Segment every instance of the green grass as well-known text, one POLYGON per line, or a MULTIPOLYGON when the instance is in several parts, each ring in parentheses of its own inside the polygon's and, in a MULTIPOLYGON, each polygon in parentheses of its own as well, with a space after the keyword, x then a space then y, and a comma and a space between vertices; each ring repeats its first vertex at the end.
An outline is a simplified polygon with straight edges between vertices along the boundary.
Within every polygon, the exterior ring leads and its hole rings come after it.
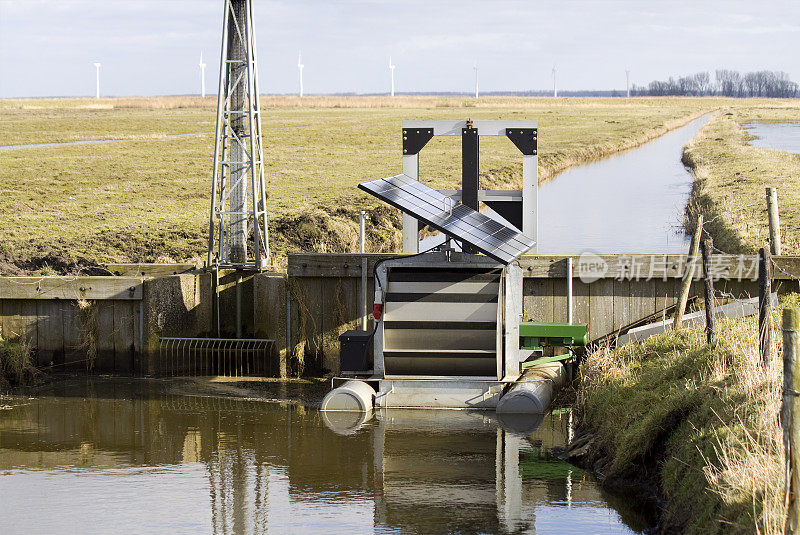
MULTIPOLYGON (((584 423, 598 435, 600 447, 608 456, 607 475, 637 478, 644 473, 653 473, 669 505, 662 519, 665 530, 692 533, 781 533, 785 509, 782 498, 783 470, 782 432, 777 420, 781 394, 782 366, 778 342, 772 356, 772 364, 766 371, 759 365, 758 340, 755 318, 721 321, 718 346, 706 346, 704 332, 699 327, 662 335, 612 351, 599 351, 591 355, 586 363, 582 385, 584 423)), ((782 306, 797 306, 799 295, 793 294, 783 300, 782 306)))
MULTIPOLYGON (((153 99, 126 99, 14 100, 0 101, 0 145, 70 140, 125 138, 115 143, 0 151, 0 180, 5 210, 0 229, 13 258, 37 257, 53 250, 99 262, 153 261, 160 257, 180 261, 200 257, 205 250, 212 160, 213 134, 167 139, 166 134, 213 131, 215 109, 213 99, 161 98, 153 99)), ((399 214, 355 189, 356 183, 401 171, 400 127, 402 119, 534 119, 539 121, 539 180, 546 180, 570 166, 596 159, 640 144, 721 105, 716 99, 556 99, 488 98, 476 102, 472 99, 412 98, 307 98, 299 106, 297 98, 263 97, 271 239, 278 256, 288 250, 351 251, 357 248, 357 210, 370 209, 370 250, 396 249, 399 239, 399 214)), ((481 171, 484 188, 519 188, 521 165, 517 150, 504 138, 482 140, 481 171)), ((455 187, 460 181, 460 148, 456 138, 435 138, 421 155, 421 175, 426 183, 439 187, 455 187)))
POLYGON ((765 187, 777 187, 781 220, 783 254, 800 254, 800 189, 796 183, 800 174, 800 155, 751 146, 749 142, 752 138, 743 128, 744 124, 754 121, 775 122, 800 120, 800 103, 796 100, 774 102, 770 105, 728 108, 719 111, 687 147, 684 154, 684 161, 694 168, 697 179, 693 194, 693 202, 704 214, 706 220, 715 219, 707 228, 719 248, 733 253, 746 252, 752 253, 768 244, 768 224, 765 195, 765 187))

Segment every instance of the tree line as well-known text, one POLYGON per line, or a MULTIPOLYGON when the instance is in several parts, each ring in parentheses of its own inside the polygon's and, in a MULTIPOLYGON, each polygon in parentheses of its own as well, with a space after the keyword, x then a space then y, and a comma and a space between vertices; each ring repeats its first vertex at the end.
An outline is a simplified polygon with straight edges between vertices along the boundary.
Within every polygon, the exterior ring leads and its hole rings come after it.
POLYGON ((763 70, 742 74, 737 71, 721 69, 715 71, 715 80, 711 79, 709 72, 699 72, 693 75, 683 76, 676 79, 672 77, 665 81, 654 80, 646 86, 632 86, 631 95, 646 96, 701 96, 756 97, 788 98, 797 97, 799 93, 798 83, 791 81, 787 73, 780 71, 771 71, 763 70))

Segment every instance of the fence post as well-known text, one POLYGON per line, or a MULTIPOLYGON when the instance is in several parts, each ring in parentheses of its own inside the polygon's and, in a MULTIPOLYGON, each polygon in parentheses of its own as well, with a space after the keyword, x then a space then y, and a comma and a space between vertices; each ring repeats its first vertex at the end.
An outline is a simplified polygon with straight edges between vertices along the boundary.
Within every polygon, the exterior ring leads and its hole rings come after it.
POLYGON ((675 314, 673 325, 673 330, 681 329, 682 319, 687 304, 696 263, 703 224, 703 215, 699 214, 696 227, 691 239, 689 255, 687 259, 684 276, 682 280, 678 304, 675 314))
POLYGON ((781 242, 779 218, 779 212, 777 196, 777 188, 773 187, 767 187, 766 191, 767 207, 768 211, 769 233, 771 253, 774 255, 781 255, 781 242))
POLYGON ((771 255, 769 249, 762 247, 759 251, 759 314, 758 322, 759 334, 759 348, 761 356, 762 364, 766 369, 769 366, 771 342, 771 314, 772 310, 771 293, 771 255))
POLYGON ((711 239, 706 239, 701 242, 702 261, 703 265, 704 283, 704 289, 706 321, 706 326, 707 344, 714 345, 716 341, 714 310, 713 272, 711 270, 711 253, 712 243, 711 239))
POLYGON ((798 329, 800 325, 800 309, 794 308, 783 309, 782 323, 784 380, 781 413, 781 421, 783 429, 783 437, 785 449, 786 473, 785 487, 787 508, 787 515, 784 533, 793 535, 797 533, 800 526, 800 502, 797 495, 800 490, 800 474, 798 470, 800 466, 800 423, 794 418, 800 411, 800 373, 796 373, 798 364, 797 357, 798 335, 798 329))

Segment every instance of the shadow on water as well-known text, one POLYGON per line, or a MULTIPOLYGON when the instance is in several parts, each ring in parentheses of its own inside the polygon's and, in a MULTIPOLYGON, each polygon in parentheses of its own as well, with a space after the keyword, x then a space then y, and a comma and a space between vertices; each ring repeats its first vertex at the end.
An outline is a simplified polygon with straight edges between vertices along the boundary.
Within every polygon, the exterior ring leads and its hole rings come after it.
POLYGON ((136 532, 159 533, 263 533, 269 530, 296 533, 636 533, 648 527, 648 521, 631 502, 616 502, 599 489, 591 475, 550 455, 551 448, 565 445, 568 429, 567 418, 551 415, 538 422, 501 422, 493 412, 403 410, 364 415, 328 415, 300 405, 174 395, 166 382, 80 379, 35 397, 4 398, 0 419, 0 477, 5 533, 53 533, 66 526, 79 533, 136 532))

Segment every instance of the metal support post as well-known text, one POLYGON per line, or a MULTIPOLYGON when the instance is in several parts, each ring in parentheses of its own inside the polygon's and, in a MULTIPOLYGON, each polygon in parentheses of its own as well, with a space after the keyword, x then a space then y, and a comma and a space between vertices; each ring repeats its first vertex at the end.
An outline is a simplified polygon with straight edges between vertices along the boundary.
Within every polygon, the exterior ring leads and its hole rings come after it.
MULTIPOLYGON (((474 128, 471 121, 467 121, 467 126, 462 129, 462 204, 477 211, 479 210, 478 192, 479 188, 479 139, 478 130, 474 128)), ((463 244, 463 250, 467 253, 476 253, 477 249, 467 244, 463 244)))
MULTIPOLYGON (((419 252, 419 225, 418 220, 404 212, 402 221, 403 227, 403 253, 415 254, 419 252)), ((409 155, 403 155, 402 161, 404 174, 414 179, 419 180, 419 153, 409 155)))
MULTIPOLYGON (((368 319, 367 306, 367 268, 368 270, 367 258, 363 255, 361 262, 361 330, 366 332, 368 319)), ((360 253, 365 255, 365 236, 366 212, 362 210, 360 213, 359 231, 360 253)))
POLYGON ((571 324, 573 321, 573 258, 569 256, 566 260, 566 274, 567 296, 567 322, 571 324))

